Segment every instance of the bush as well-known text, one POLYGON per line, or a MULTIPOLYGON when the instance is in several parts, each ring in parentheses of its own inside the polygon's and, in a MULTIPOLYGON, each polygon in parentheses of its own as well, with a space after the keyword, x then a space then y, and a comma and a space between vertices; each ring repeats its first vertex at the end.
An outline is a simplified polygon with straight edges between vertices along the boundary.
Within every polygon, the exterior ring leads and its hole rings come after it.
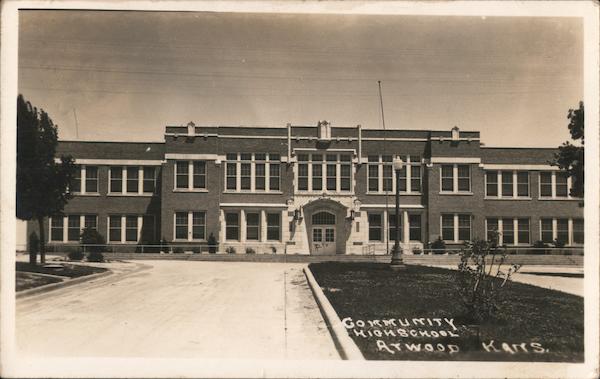
POLYGON ((236 249, 232 246, 230 246, 226 248, 226 253, 229 254, 236 254, 236 249))
POLYGON ((271 246, 271 248, 272 254, 276 254, 277 252, 277 248, 275 246, 271 246))
POLYGON ((552 243, 555 248, 564 248, 565 246, 565 242, 561 240, 555 239, 552 243))
POLYGON ((430 244, 430 247, 432 251, 432 254, 444 254, 446 249, 446 245, 444 241, 439 236, 438 239, 434 241, 434 242, 430 244))
POLYGON ((215 254, 217 249, 217 241, 213 233, 211 232, 209 236, 207 241, 208 243, 208 249, 210 254, 215 254))
POLYGON ((520 269, 520 265, 511 265, 506 272, 503 266, 506 259, 506 250, 498 247, 495 243, 482 240, 467 241, 464 248, 460 252, 460 261, 456 278, 456 288, 462 304, 466 311, 466 318, 475 322, 484 322, 493 318, 501 311, 502 302, 501 291, 510 280, 511 276, 520 269))
POLYGON ((75 250, 68 253, 68 259, 72 261, 81 261, 84 257, 84 253, 80 250, 75 250))
POLYGON ((183 254, 184 252, 183 248, 180 246, 178 246, 174 248, 173 252, 176 254, 183 254))
POLYGON ((192 253, 195 254, 201 254, 201 247, 193 247, 192 249, 192 253))
POLYGON ((423 250, 417 247, 415 247, 412 249, 412 253, 415 255, 421 255, 423 252, 423 250))
POLYGON ((253 248, 249 247, 248 246, 245 250, 245 253, 248 254, 256 254, 256 252, 253 248))
POLYGON ((106 249, 104 236, 99 233, 96 229, 88 228, 84 228, 81 233, 80 238, 81 244, 84 245, 84 250, 90 253, 100 253, 105 251, 106 249), (91 246, 85 246, 86 245, 93 245, 91 246))
POLYGON ((548 247, 548 245, 542 241, 540 239, 533 244, 533 248, 535 248, 535 250, 532 250, 532 253, 535 254, 549 254, 548 247))
POLYGON ((102 253, 94 251, 95 252, 90 252, 87 257, 88 262, 104 262, 104 257, 102 253))

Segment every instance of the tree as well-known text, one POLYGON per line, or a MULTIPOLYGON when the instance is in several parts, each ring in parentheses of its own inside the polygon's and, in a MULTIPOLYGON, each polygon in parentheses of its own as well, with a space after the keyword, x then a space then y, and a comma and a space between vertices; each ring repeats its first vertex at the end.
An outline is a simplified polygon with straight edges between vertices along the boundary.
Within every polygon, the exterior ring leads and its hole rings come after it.
POLYGON ((584 104, 580 101, 578 109, 569 109, 567 117, 570 121, 568 126, 572 139, 576 141, 580 141, 581 146, 574 145, 567 141, 560 146, 558 152, 554 154, 554 158, 551 164, 558 167, 566 172, 572 181, 572 187, 569 195, 576 197, 584 197, 584 104))
MULTIPOLYGON (((74 180, 76 167, 71 156, 61 156, 59 163, 55 161, 55 157, 58 137, 58 129, 49 116, 44 110, 36 108, 20 94, 17 100, 17 169, 16 192, 16 211, 18 219, 27 220, 36 220, 39 226, 40 254, 41 263, 45 263, 45 250, 44 221, 45 217, 62 215, 62 210, 72 195, 67 190, 74 180)), ((30 254, 30 264, 36 264, 37 254, 30 254)))

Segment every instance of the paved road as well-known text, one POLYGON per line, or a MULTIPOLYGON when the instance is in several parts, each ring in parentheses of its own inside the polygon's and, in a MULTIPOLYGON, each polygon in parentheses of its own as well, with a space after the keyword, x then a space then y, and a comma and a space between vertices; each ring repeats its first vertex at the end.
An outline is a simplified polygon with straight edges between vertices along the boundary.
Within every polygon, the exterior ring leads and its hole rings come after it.
POLYGON ((25 299, 17 301, 17 343, 21 354, 31 355, 76 356, 218 358, 289 359, 340 359, 303 274, 303 264, 214 262, 145 261, 152 268, 120 279, 113 278, 62 289, 34 299, 25 299))

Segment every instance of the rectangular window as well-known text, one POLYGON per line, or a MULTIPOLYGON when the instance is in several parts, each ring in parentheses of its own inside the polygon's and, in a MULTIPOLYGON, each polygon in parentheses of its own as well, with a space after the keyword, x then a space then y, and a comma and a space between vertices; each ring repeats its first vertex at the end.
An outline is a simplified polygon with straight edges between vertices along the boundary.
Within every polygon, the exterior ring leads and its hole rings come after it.
POLYGON ((470 191, 470 166, 468 165, 457 165, 458 177, 458 191, 470 191))
POLYGON ((298 190, 304 191, 308 191, 308 164, 304 163, 298 165, 298 190))
POLYGON ((529 189, 529 173, 526 171, 520 171, 518 172, 517 173, 517 196, 520 197, 528 197, 530 196, 529 189))
POLYGON ((504 171, 501 173, 502 181, 502 197, 513 197, 513 175, 512 171, 504 171))
POLYGON ((518 244, 530 244, 530 230, 529 219, 527 218, 519 218, 518 220, 517 218, 518 238, 518 244))
POLYGON ((192 212, 192 240, 205 240, 206 218, 205 212, 192 212))
POLYGON ((249 163, 242 163, 240 167, 241 174, 240 172, 241 182, 240 180, 242 190, 250 190, 251 188, 251 164, 249 163))
POLYGON ((486 174, 486 196, 491 197, 497 197, 498 195, 498 172, 496 171, 487 171, 486 174))
POLYGON ((74 178, 71 184, 72 184, 69 190, 72 193, 80 193, 81 191, 82 168, 82 167, 78 165, 77 164, 74 174, 74 178))
POLYGON ((84 228, 92 229, 97 230, 97 216, 95 215, 85 215, 84 218, 84 228))
POLYGON ((352 166, 349 164, 341 164, 340 167, 340 190, 343 191, 350 191, 351 187, 351 172, 352 166))
POLYGON ((67 237, 68 241, 79 241, 80 233, 80 216, 78 215, 69 215, 68 218, 68 222, 67 237))
POLYGON ((135 166, 131 166, 127 167, 127 192, 130 193, 138 193, 139 187, 139 168, 135 166))
POLYGON ((584 242, 584 220, 582 219, 573 219, 573 243, 576 244, 583 244, 584 242))
POLYGON ((499 233, 499 223, 497 218, 487 218, 486 221, 486 229, 487 241, 499 243, 498 238, 499 237, 497 233, 499 233))
POLYGON ((246 239, 249 240, 256 240, 256 241, 260 239, 260 213, 246 213, 246 239))
POLYGON ((312 168, 312 190, 315 191, 321 191, 322 189, 323 172, 322 168, 322 164, 313 161, 312 168))
POLYGON ((382 215, 379 213, 368 213, 369 231, 369 241, 383 241, 383 235, 382 231, 383 227, 382 222, 382 215))
POLYGON ((110 192, 115 193, 122 193, 123 185, 122 183, 123 167, 119 166, 113 166, 111 167, 110 168, 110 192))
POLYGON ((176 161, 176 189, 189 189, 189 161, 176 161))
POLYGON ((467 214, 459 214, 458 217, 458 240, 462 241, 466 241, 471 240, 471 215, 467 214))
POLYGON ((96 166, 86 166, 86 173, 85 177, 86 189, 85 188, 86 193, 98 193, 98 167, 96 166))
POLYGON ((229 212, 225 214, 226 230, 226 240, 239 240, 239 213, 229 212))
POLYGON ((556 229, 557 234, 556 239, 566 244, 568 244, 569 240, 568 225, 568 219, 557 219, 556 222, 556 229))
POLYGON ((511 218, 503 218, 502 221, 502 244, 505 245, 515 245, 514 232, 513 219, 511 218))
POLYGON ((555 174, 556 188, 556 197, 567 197, 568 195, 568 176, 566 173, 562 172, 556 172, 555 174))
POLYGON ((379 192, 379 156, 370 155, 368 158, 368 191, 373 192, 379 192))
POLYGON ((236 190, 237 188, 237 164, 234 162, 228 162, 226 166, 226 186, 227 190, 236 190))
POLYGON ((409 236, 411 241, 421 241, 422 237, 421 220, 421 215, 419 214, 409 214, 409 236))
POLYGON ((545 243, 550 243, 554 240, 553 233, 553 220, 550 218, 542 218, 541 221, 541 240, 545 243))
MULTIPOLYGON (((406 192, 407 190, 407 166, 405 163, 399 171, 399 180, 396 184, 401 192, 406 192)), ((405 162, 405 157, 403 157, 403 161, 405 162)))
POLYGON ((442 239, 446 241, 454 241, 454 215, 452 214, 443 214, 441 218, 442 220, 442 239))
POLYGON ((188 240, 188 212, 175 212, 175 239, 184 240, 188 240))
POLYGON ((267 240, 271 240, 278 241, 281 239, 280 235, 281 223, 280 221, 281 217, 280 213, 267 213, 267 240))
POLYGON ((326 167, 326 176, 327 174, 326 182, 326 186, 327 190, 332 191, 336 191, 337 187, 337 175, 336 164, 327 164, 326 167))
POLYGON ((411 173, 411 192, 421 192, 421 167, 416 165, 412 165, 411 167, 410 165, 411 173))
POLYGON ((391 164, 384 164, 382 168, 383 170, 383 190, 389 192, 393 191, 393 168, 391 164))
POLYGON ((552 197, 552 173, 550 172, 540 172, 539 176, 540 178, 540 196, 543 197, 552 197))
POLYGON ((206 161, 193 161, 193 189, 206 189, 206 161))
MULTIPOLYGON (((395 241, 396 237, 396 217, 395 213, 388 213, 388 237, 390 241, 395 241)), ((400 218, 399 229, 399 234, 398 238, 401 242, 403 238, 403 218, 401 214, 400 218)))
POLYGON ((154 193, 156 189, 156 168, 154 167, 147 166, 143 167, 143 192, 146 193, 154 193))
MULTIPOLYGON (((274 191, 278 191, 280 188, 280 164, 278 163, 272 163, 272 161, 269 165, 269 189, 274 191)), ((272 157, 275 155, 271 154, 270 156, 272 157)))
POLYGON ((256 163, 255 166, 255 190, 265 190, 266 176, 265 167, 266 167, 265 163, 256 163))
POLYGON ((64 220, 62 216, 58 216, 56 217, 52 217, 51 220, 51 226, 50 237, 51 241, 63 241, 63 236, 64 220))
POLYGON ((441 168, 441 190, 445 192, 452 192, 454 191, 454 187, 453 180, 454 182, 453 169, 453 165, 442 165, 441 168))
POLYGON ((136 216, 128 215, 127 217, 126 215, 125 234, 125 240, 128 242, 136 242, 138 239, 138 217, 136 216))
POLYGON ((121 242, 121 216, 110 216, 109 219, 109 242, 121 242))

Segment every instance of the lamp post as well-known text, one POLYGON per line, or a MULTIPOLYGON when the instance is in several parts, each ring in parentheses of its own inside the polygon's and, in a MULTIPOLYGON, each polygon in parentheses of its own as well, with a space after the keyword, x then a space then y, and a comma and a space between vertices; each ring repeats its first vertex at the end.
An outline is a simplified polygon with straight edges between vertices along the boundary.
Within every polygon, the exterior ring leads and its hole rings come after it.
POLYGON ((400 171, 403 167, 404 163, 402 159, 397 155, 393 160, 392 165, 395 173, 396 179, 395 204, 396 209, 395 220, 395 241, 392 254, 391 263, 390 265, 392 269, 401 269, 405 268, 403 261, 402 252, 399 239, 400 235, 400 171))

